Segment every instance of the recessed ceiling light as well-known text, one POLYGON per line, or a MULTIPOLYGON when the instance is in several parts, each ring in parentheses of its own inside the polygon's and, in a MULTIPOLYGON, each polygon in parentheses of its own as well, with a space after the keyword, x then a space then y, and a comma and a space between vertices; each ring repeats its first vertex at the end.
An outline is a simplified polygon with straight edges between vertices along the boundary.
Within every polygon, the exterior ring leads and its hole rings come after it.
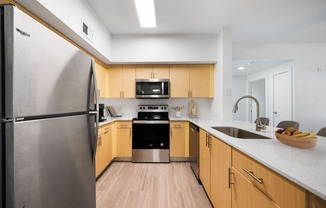
POLYGON ((155 9, 154 0, 134 0, 138 17, 139 22, 141 27, 146 28, 151 28, 156 27, 156 16, 155 9))
POLYGON ((244 66, 240 66, 239 68, 238 66, 238 70, 244 70, 246 68, 244 66))

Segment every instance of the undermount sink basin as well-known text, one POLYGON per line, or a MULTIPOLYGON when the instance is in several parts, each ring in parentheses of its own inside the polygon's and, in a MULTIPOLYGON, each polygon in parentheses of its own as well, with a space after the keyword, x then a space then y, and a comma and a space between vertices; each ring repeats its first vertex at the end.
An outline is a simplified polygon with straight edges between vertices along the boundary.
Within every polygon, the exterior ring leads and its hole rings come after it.
POLYGON ((233 127, 226 127, 222 126, 220 127, 211 127, 214 129, 229 136, 236 138, 243 139, 272 139, 268 137, 267 137, 257 134, 241 129, 233 127))

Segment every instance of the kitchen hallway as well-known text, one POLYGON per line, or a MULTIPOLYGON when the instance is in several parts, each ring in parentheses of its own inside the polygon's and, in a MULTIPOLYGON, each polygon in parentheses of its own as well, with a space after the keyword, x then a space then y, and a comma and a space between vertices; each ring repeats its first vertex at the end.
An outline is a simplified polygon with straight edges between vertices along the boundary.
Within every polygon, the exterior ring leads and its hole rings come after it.
POLYGON ((203 187, 199 185, 190 167, 190 163, 184 162, 158 163, 142 163, 120 162, 114 162, 104 174, 100 178, 96 184, 97 204, 97 208, 115 208, 131 207, 134 208, 187 208, 196 208, 194 207, 208 208, 212 207, 204 191, 203 187))

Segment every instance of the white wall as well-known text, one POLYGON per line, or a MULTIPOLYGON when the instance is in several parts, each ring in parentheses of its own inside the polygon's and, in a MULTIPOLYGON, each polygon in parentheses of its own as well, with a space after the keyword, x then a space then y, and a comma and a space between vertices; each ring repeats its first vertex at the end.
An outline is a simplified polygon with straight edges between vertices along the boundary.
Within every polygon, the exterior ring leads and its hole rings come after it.
POLYGON ((216 63, 217 54, 217 35, 136 35, 132 36, 128 35, 114 35, 112 38, 112 53, 113 51, 112 61, 119 63, 216 63))
MULTIPOLYGON (((248 95, 247 82, 247 77, 245 76, 235 76, 234 78, 233 76, 232 87, 232 100, 233 106, 239 98, 243 96, 248 95)), ((248 113, 247 109, 248 109, 247 105, 248 101, 247 99, 243 100, 238 104, 239 110, 238 109, 237 113, 233 113, 233 120, 237 120, 248 121, 248 113)))
POLYGON ((233 105, 232 100, 232 29, 229 27, 223 27, 218 36, 217 49, 217 64, 215 65, 214 78, 214 99, 212 103, 210 111, 211 113, 211 117, 222 120, 223 119, 228 120, 232 120, 232 109, 233 105), (224 92, 229 91, 231 94, 228 95, 224 92))
POLYGON ((286 59, 290 59, 294 60, 294 119, 300 123, 300 130, 312 130, 317 131, 322 127, 326 126, 326 81, 326 44, 262 44, 258 45, 241 44, 243 45, 238 44, 233 46, 233 59, 278 59, 282 60, 286 59))
POLYGON ((27 9, 42 19, 56 29, 98 58, 107 63, 109 63, 109 61, 112 57, 111 50, 111 35, 102 22, 86 1, 82 0, 57 0, 53 1, 45 0, 15 0, 20 4, 27 9), (91 28, 94 34, 94 37, 92 42, 87 39, 81 32, 82 28, 82 19, 91 28))

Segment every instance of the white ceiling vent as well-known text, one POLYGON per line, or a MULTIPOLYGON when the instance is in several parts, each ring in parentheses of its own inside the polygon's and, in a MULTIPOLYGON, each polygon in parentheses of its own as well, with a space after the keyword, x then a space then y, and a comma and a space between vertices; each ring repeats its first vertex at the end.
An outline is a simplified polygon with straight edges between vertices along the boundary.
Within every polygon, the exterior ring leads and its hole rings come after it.
POLYGON ((88 26, 90 25, 86 24, 82 19, 82 34, 88 38, 92 43, 93 41, 93 37, 94 35, 92 29, 88 26))

